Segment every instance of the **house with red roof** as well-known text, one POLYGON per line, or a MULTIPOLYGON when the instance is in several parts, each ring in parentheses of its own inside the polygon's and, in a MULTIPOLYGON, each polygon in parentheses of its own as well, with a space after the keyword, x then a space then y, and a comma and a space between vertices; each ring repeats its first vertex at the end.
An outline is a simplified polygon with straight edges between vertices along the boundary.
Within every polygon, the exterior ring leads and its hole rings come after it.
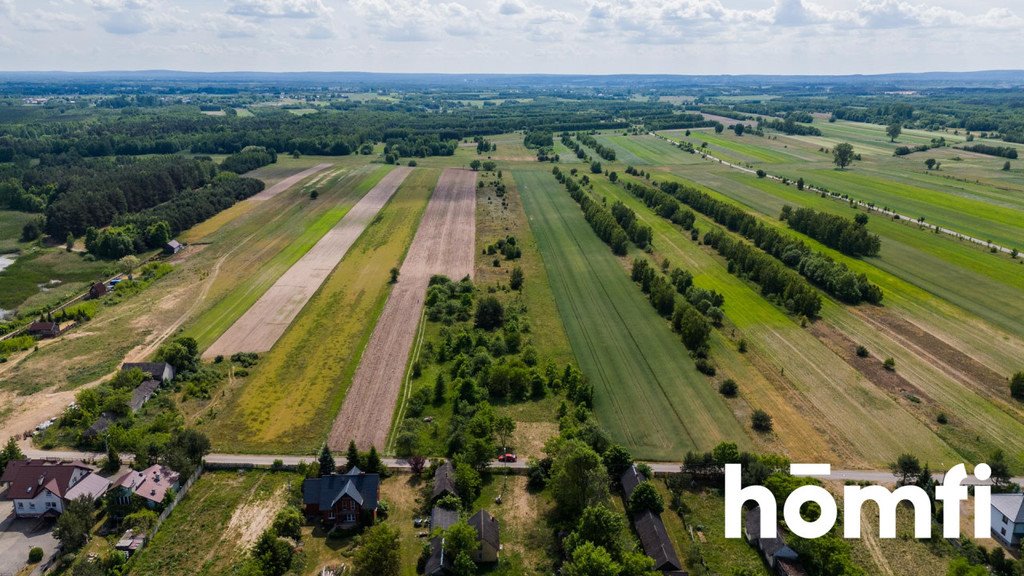
POLYGON ((179 489, 180 474, 160 464, 156 464, 142 471, 131 470, 114 483, 114 489, 118 491, 115 495, 119 504, 126 505, 130 503, 132 494, 142 498, 147 507, 154 508, 162 504, 168 491, 179 489))
POLYGON ((19 460, 9 462, 0 480, 0 484, 7 485, 6 499, 13 501, 16 516, 25 518, 40 517, 46 515, 58 515, 63 512, 67 503, 83 496, 95 501, 101 497, 110 487, 110 481, 94 473, 93 469, 80 462, 63 462, 48 460, 19 460))

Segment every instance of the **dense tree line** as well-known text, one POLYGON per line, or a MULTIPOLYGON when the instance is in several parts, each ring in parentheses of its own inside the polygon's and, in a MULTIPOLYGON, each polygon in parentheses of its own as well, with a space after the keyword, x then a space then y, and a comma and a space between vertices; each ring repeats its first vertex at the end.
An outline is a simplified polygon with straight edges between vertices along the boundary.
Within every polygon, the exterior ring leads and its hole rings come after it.
POLYGON ((146 210, 119 218, 117 222, 130 223, 147 229, 161 222, 165 222, 169 225, 171 236, 176 235, 207 219, 240 201, 249 198, 262 191, 265 186, 264 182, 255 178, 237 177, 229 173, 223 173, 218 175, 212 183, 204 187, 183 192, 167 202, 146 210))
POLYGON ((880 249, 881 241, 877 235, 869 233, 866 228, 867 215, 859 213, 855 220, 807 208, 798 208, 794 210, 789 206, 784 206, 780 218, 788 223, 790 228, 811 237, 830 247, 852 256, 876 256, 880 249))
POLYGON ((237 174, 243 174, 256 169, 277 162, 277 153, 273 150, 255 146, 250 146, 237 153, 230 155, 221 162, 220 168, 223 170, 233 172, 237 174))
POLYGON ((804 124, 799 123, 795 118, 800 116, 794 115, 790 115, 783 119, 774 118, 772 119, 764 119, 758 122, 758 128, 767 128, 782 132, 789 135, 803 135, 820 136, 822 133, 818 128, 804 124))
POLYGON ((632 264, 631 277, 648 297, 651 304, 660 315, 670 319, 673 331, 679 334, 685 347, 696 355, 706 355, 712 330, 712 324, 691 299, 699 298, 706 311, 713 309, 719 311, 720 322, 720 307, 724 299, 715 293, 719 297, 717 307, 712 306, 710 292, 692 287, 692 274, 680 269, 675 269, 669 278, 658 272, 644 258, 636 258, 632 264), (679 298, 676 294, 683 294, 684 298, 679 298))
POLYGON ((904 156, 912 153, 926 151, 935 148, 945 147, 947 144, 944 137, 931 138, 930 144, 921 144, 911 147, 906 145, 897 147, 894 151, 894 156, 904 156))
POLYGON ((608 161, 613 161, 617 158, 614 149, 601 145, 592 135, 582 132, 578 132, 574 135, 583 145, 594 149, 601 158, 608 161))
POLYGON ((1018 159, 1018 153, 1016 148, 1007 146, 995 146, 978 143, 980 144, 966 145, 962 146, 962 150, 993 156, 1002 157, 1010 159, 1018 159))
POLYGON ((530 131, 525 135, 524 144, 527 148, 535 149, 544 148, 551 148, 554 144, 552 133, 545 131, 530 131))
POLYGON ((635 212, 620 202, 616 202, 612 205, 611 212, 613 216, 619 224, 626 232, 632 242, 642 249, 646 248, 651 242, 653 235, 651 227, 641 224, 638 220, 635 212))
POLYGON ((402 157, 417 157, 424 158, 430 156, 453 156, 458 146, 458 139, 443 139, 436 135, 411 135, 405 138, 389 138, 385 143, 385 156, 392 154, 402 157))
POLYGON ((566 188, 570 195, 580 206, 587 221, 601 240, 608 244, 616 255, 626 255, 628 250, 629 236, 625 230, 608 209, 594 201, 585 193, 580 184, 564 173, 556 166, 552 171, 555 176, 566 188))
MULTIPOLYGON (((836 262, 826 255, 811 249, 799 240, 788 237, 774 228, 761 223, 757 218, 736 206, 716 199, 694 188, 673 182, 660 183, 661 190, 701 213, 710 217, 718 223, 750 240, 765 254, 776 259, 843 301, 854 304, 864 301, 876 304, 882 301, 882 290, 868 280, 864 274, 856 274, 844 264, 836 262)), ((821 302, 816 303, 805 295, 810 287, 801 287, 799 282, 765 263, 756 263, 751 260, 734 263, 745 273, 763 276, 769 283, 767 289, 761 281, 764 293, 782 295, 788 309, 806 314, 807 309, 817 312, 821 302)), ((762 259, 751 255, 758 252, 754 247, 741 243, 734 243, 747 248, 736 248, 731 241, 723 243, 735 257, 762 259)), ((640 184, 633 184, 631 191, 640 196, 635 190, 640 184)))
MULTIPOLYGON (((673 197, 659 189, 627 183, 626 188, 660 216, 687 230, 691 230, 695 220, 694 213, 673 197)), ((629 167, 626 172, 637 175, 637 171, 629 167)))

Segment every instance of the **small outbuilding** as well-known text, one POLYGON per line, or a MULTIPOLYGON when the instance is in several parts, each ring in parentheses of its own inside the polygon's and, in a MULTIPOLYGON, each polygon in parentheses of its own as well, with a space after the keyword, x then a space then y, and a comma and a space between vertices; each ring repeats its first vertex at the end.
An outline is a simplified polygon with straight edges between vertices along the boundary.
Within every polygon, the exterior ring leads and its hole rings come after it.
POLYGON ((1019 547, 1024 537, 1024 494, 1018 493, 1014 494, 992 494, 991 499, 991 524, 994 537, 1003 543, 1011 547, 1019 547))
POLYGON ((173 380, 175 374, 175 370, 173 366, 165 362, 141 362, 137 363, 127 363, 123 364, 121 370, 125 371, 137 368, 148 375, 152 379, 162 384, 173 380))
POLYGON ((457 497, 458 495, 454 480, 455 475, 453 466, 450 461, 446 461, 438 467, 435 472, 431 500, 435 501, 446 495, 452 495, 457 497))
POLYGON ((498 561, 499 552, 501 548, 498 522, 487 510, 480 510, 470 518, 468 523, 477 532, 478 540, 478 548, 470 555, 475 563, 493 563, 498 561))
POLYGON ((59 335, 61 331, 59 323, 50 321, 43 321, 31 323, 27 329, 27 333, 31 336, 39 338, 53 338, 59 335))
POLYGON ((175 239, 173 239, 164 244, 163 249, 164 253, 170 255, 176 254, 183 249, 183 245, 175 239))
POLYGON ((99 282, 94 284, 90 287, 88 295, 90 299, 97 299, 102 297, 109 293, 110 289, 106 283, 99 282))

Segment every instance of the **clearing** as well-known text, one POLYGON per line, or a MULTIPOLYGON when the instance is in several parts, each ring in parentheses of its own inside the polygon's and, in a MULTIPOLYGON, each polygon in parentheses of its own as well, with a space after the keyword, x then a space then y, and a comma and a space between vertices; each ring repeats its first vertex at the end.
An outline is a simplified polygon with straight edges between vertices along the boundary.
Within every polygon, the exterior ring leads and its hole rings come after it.
POLYGON ((401 267, 399 278, 389 297, 357 370, 349 393, 335 421, 329 440, 332 449, 344 449, 352 439, 362 448, 385 445, 390 428, 390 418, 401 388, 411 347, 422 311, 430 276, 441 274, 457 279, 474 274, 476 172, 458 169, 446 169, 439 180, 409 251, 401 267))

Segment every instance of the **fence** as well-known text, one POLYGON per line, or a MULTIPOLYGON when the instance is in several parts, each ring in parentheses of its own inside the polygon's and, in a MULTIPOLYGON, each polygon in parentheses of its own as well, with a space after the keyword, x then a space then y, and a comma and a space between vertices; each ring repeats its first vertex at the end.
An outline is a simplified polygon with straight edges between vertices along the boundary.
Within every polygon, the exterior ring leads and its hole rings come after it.
POLYGON ((162 511, 146 539, 146 543, 153 538, 163 523, 180 502, 185 496, 193 484, 203 472, 203 464, 201 463, 197 468, 193 474, 181 487, 179 491, 175 496, 174 500, 162 511))

